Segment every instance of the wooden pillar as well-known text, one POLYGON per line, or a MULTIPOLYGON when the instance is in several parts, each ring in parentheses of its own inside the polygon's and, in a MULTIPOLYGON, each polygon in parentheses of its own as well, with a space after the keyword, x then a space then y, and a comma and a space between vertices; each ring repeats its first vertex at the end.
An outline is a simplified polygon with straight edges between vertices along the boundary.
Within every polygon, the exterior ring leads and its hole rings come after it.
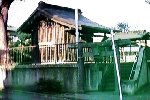
POLYGON ((38 41, 38 28, 34 28, 31 34, 32 40, 32 45, 35 46, 37 46, 33 48, 32 51, 32 62, 36 63, 40 62, 40 55, 38 41))
POLYGON ((56 23, 54 23, 54 30, 53 28, 54 32, 53 30, 54 34, 54 42, 55 46, 54 55, 54 61, 57 62, 57 44, 56 46, 57 42, 56 43, 57 39, 57 34, 56 36, 57 30, 56 23))
MULTIPOLYGON (((45 30, 45 42, 48 42, 48 27, 46 23, 45 30)), ((48 45, 46 45, 45 48, 45 62, 49 61, 48 60, 48 45)))
POLYGON ((78 90, 80 92, 84 92, 84 79, 85 81, 84 74, 84 62, 83 51, 83 47, 81 42, 79 43, 78 44, 78 63, 77 61, 78 69, 78 87, 79 85, 78 90))
POLYGON ((147 45, 147 40, 145 38, 145 48, 147 45))

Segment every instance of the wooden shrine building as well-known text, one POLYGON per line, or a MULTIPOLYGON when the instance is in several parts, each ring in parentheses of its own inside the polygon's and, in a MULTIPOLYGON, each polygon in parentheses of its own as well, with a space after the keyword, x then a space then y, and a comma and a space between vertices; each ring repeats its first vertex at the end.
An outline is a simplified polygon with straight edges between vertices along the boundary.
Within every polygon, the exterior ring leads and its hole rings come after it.
MULTIPOLYGON (((106 34, 110 34, 110 29, 94 22, 90 20, 83 16, 81 10, 78 10, 79 19, 78 22, 78 26, 79 36, 80 42, 84 42, 84 46, 82 46, 82 56, 80 55, 77 61, 77 49, 79 50, 80 45, 76 46, 75 23, 75 9, 48 4, 40 2, 38 6, 28 19, 18 28, 18 34, 21 33, 31 34, 31 46, 23 46, 10 48, 10 56, 11 60, 19 65, 15 65, 16 70, 15 75, 10 73, 10 76, 16 76, 12 78, 14 78, 15 83, 20 85, 25 84, 25 86, 30 83, 34 83, 38 81, 41 77, 45 79, 50 78, 52 79, 55 78, 62 81, 65 89, 76 91, 79 87, 79 90, 92 91, 96 91, 100 90, 105 91, 116 91, 118 88, 117 78, 115 72, 115 68, 112 46, 111 38, 107 39, 106 34), (105 41, 96 44, 92 43, 93 41, 94 33, 104 33, 103 37, 105 41), (24 71, 24 68, 29 69, 24 71), (35 70, 30 69, 35 67, 35 70), (21 64, 24 66, 19 66, 21 64), (31 64, 24 64, 29 63, 31 64), (22 80, 22 82, 19 81, 22 80)), ((146 40, 149 40, 149 34, 145 33, 138 34, 140 33, 126 34, 117 34, 113 37, 116 40, 120 71, 122 89, 124 93, 134 92, 150 80, 150 77, 147 62, 150 58, 148 55, 147 50, 149 53, 150 48, 147 49, 146 44, 146 40), (141 44, 145 43, 145 46, 140 46, 136 44, 141 44)))
MULTIPOLYGON (((31 34, 32 38, 32 46, 37 46, 34 49, 38 48, 40 52, 34 52, 34 53, 38 53, 39 56, 40 57, 37 57, 36 61, 45 62, 59 62, 57 61, 63 62, 68 60, 69 61, 76 61, 76 54, 75 50, 69 51, 69 49, 68 49, 72 44, 76 42, 75 39, 75 9, 64 7, 59 6, 55 5, 47 4, 43 2, 39 2, 39 4, 37 8, 36 9, 26 21, 21 25, 17 31, 26 33, 31 34)), ((109 31, 110 29, 101 25, 98 24, 90 20, 83 16, 81 11, 79 8, 78 12, 79 16, 79 23, 78 21, 79 29, 79 33, 80 41, 83 42, 92 42, 93 40, 93 33, 98 33, 98 32, 106 34, 106 33, 110 33, 109 31)), ((36 54, 35 54, 36 56, 38 55, 36 54)))

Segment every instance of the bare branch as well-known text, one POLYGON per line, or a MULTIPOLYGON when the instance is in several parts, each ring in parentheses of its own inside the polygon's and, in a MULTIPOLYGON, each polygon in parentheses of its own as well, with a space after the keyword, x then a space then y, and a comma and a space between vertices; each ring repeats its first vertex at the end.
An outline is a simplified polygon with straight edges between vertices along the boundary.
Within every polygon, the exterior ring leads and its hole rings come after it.
POLYGON ((146 3, 150 4, 150 0, 145 0, 146 3))

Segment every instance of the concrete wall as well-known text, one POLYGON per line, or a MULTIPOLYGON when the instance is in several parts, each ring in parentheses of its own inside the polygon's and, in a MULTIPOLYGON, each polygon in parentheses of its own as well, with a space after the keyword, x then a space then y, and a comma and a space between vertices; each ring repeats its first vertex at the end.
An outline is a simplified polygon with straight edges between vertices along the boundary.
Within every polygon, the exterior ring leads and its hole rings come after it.
MULTIPOLYGON (((2 68, 0 68, 0 89, 1 91, 4 87, 4 83, 3 85, 5 78, 6 80, 6 71, 2 68)), ((0 67, 1 67, 1 66, 0 65, 0 67)))
POLYGON ((149 84, 150 76, 150 72, 148 66, 149 68, 147 61, 146 55, 148 54, 144 53, 141 66, 139 67, 141 68, 139 73, 137 81, 133 80, 129 81, 131 80, 129 80, 123 83, 125 84, 121 85, 123 86, 123 89, 122 89, 124 93, 133 94, 139 89, 143 86, 147 84, 148 82, 149 84))
POLYGON ((144 57, 142 62, 140 76, 139 77, 138 88, 139 88, 147 83, 148 83, 148 75, 147 66, 148 68, 147 64, 146 57, 144 53, 144 57))
MULTIPOLYGON (((148 78, 148 82, 150 82, 150 47, 146 47, 146 52, 145 56, 146 54, 147 64, 147 68, 148 78)), ((149 40, 149 42, 150 42, 150 41, 149 40)))
MULTIPOLYGON (((65 91, 73 92, 77 92, 78 90, 78 69, 76 66, 76 64, 72 65, 73 64, 67 65, 63 64, 58 66, 57 64, 55 65, 41 65, 35 66, 31 65, 25 66, 15 66, 17 67, 13 69, 8 71, 7 73, 7 77, 5 80, 8 86, 15 86, 15 87, 19 86, 23 87, 32 85, 39 81, 40 78, 51 79, 53 79, 61 81, 63 86, 63 89, 65 89, 65 91)), ((85 64, 84 69, 85 69, 84 82, 84 90, 87 91, 98 91, 98 87, 100 84, 102 76, 102 72, 99 70, 99 66, 96 64, 85 64)))
POLYGON ((20 86, 18 87, 23 86, 21 87, 33 85, 37 82, 38 82, 40 78, 48 79, 52 79, 57 80, 62 82, 63 88, 66 91, 74 92, 77 91, 77 67, 47 67, 43 68, 16 68, 12 70, 11 69, 8 73, 7 80, 7 82, 9 86, 16 86, 14 87, 20 86))
POLYGON ((147 68, 148 80, 148 84, 150 81, 150 64, 148 62, 147 64, 147 68))
POLYGON ((85 64, 85 91, 98 91, 98 89, 101 84, 102 75, 102 71, 100 69, 101 66, 98 64, 85 64))

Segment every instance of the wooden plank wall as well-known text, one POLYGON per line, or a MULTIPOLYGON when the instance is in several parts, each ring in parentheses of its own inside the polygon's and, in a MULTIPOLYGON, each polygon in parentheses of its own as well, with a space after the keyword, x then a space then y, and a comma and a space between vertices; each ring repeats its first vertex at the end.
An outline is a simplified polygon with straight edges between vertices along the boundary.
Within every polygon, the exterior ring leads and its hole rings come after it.
POLYGON ((59 24, 60 23, 50 22, 50 24, 47 23, 49 22, 41 21, 40 23, 38 35, 39 37, 39 43, 52 42, 55 44, 59 44, 70 43, 75 43, 75 35, 72 34, 68 32, 65 32, 65 29, 67 29, 67 27, 59 24))
POLYGON ((45 21, 41 21, 39 26, 39 30, 38 32, 39 40, 38 38, 39 42, 41 55, 41 62, 48 62, 61 61, 65 60, 66 56, 66 50, 67 46, 65 44, 71 43, 75 43, 75 36, 72 34, 68 32, 65 32, 65 29, 69 28, 68 27, 61 25, 58 23, 52 21, 50 22, 45 21))

